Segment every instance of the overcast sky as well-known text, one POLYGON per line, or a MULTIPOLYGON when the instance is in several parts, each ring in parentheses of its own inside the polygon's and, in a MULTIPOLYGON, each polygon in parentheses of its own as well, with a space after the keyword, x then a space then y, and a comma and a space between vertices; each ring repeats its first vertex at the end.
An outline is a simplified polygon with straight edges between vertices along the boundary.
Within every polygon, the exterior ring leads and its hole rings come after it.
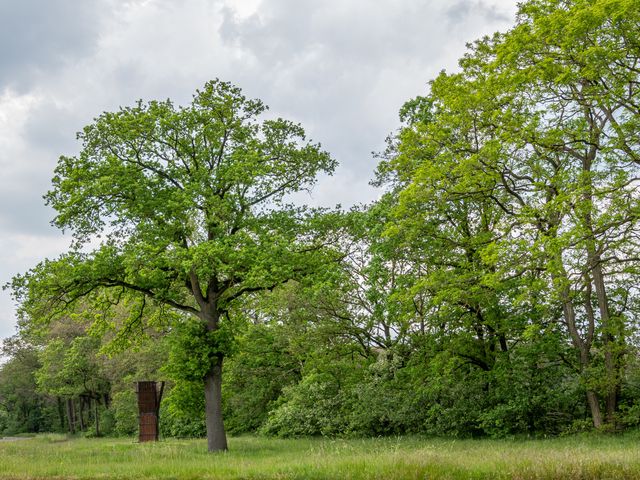
MULTIPOLYGON (((238 84, 247 96, 260 98, 279 116, 301 122, 312 139, 319 142, 341 163, 334 177, 322 179, 306 202, 315 205, 349 205, 374 200, 377 194, 369 185, 376 163, 370 152, 382 150, 385 137, 398 126, 397 113, 403 102, 426 91, 427 82, 443 69, 453 71, 468 42, 513 24, 517 1, 513 0, 63 0, 0 0, 0 283, 4 284, 15 274, 27 270, 46 257, 55 257, 67 249, 69 240, 49 224, 54 212, 43 205, 42 195, 48 190, 58 156, 76 153, 75 133, 101 112, 132 104, 136 99, 172 99, 178 103, 187 103, 196 89, 215 77, 238 84)), ((0 338, 14 334, 15 309, 7 291, 0 292, 0 338)))

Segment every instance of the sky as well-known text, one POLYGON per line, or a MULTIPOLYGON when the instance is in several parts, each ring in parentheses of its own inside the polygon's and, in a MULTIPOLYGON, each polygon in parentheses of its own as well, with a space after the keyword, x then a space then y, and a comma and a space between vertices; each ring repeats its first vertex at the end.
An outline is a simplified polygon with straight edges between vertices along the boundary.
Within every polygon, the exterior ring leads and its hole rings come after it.
MULTIPOLYGON (((169 98, 184 105, 207 80, 217 78, 239 85, 247 97, 260 99, 270 106, 270 113, 301 123, 311 139, 320 143, 341 164, 333 176, 321 178, 312 194, 301 199, 312 206, 349 206, 374 200, 379 193, 369 185, 377 162, 372 152, 383 150, 385 138, 399 127, 397 112, 404 102, 428 91, 428 82, 442 70, 454 71, 467 43, 484 35, 510 28, 515 18, 517 0, 73 0, 0 0, 0 285, 46 258, 54 258, 68 249, 71 240, 49 224, 56 213, 44 204, 42 197, 48 190, 58 156, 78 153, 76 133, 101 113, 144 100, 169 98)), ((15 334, 15 307, 8 291, 0 291, 0 339, 15 334)))

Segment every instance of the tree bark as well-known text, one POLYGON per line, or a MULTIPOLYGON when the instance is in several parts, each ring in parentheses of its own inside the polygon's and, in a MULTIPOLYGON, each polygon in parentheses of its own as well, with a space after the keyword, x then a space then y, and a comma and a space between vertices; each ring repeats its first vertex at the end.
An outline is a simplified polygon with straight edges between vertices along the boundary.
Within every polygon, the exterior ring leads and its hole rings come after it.
POLYGON ((205 378, 205 407, 206 417, 207 439, 208 448, 209 452, 224 451, 228 449, 226 435, 223 422, 222 409, 222 357, 219 357, 218 361, 211 369, 205 378))
MULTIPOLYGON (((219 353, 216 363, 211 367, 204 380, 205 385, 205 419, 207 435, 208 452, 224 451, 228 450, 226 435, 224 427, 222 411, 222 377, 223 355, 219 353)), ((219 326, 220 313, 214 299, 206 307, 203 312, 203 317, 207 323, 207 331, 212 332, 218 330, 219 326)))
MULTIPOLYGON (((581 216, 587 232, 586 244, 587 264, 590 271, 595 289, 602 331, 606 377, 605 405, 606 411, 606 424, 615 425, 615 416, 617 408, 620 380, 617 366, 618 362, 611 316, 610 317, 609 303, 602 266, 600 253, 597 247, 597 241, 593 224, 593 215, 595 207, 593 201, 592 166, 598 151, 598 142, 600 130, 591 119, 592 145, 582 160, 583 177, 583 195, 584 209, 581 216)), ((586 115, 590 120, 593 116, 586 115)))
POLYGON ((57 401, 58 413, 60 423, 60 427, 61 431, 64 431, 65 427, 65 422, 64 407, 62 399, 58 396, 56 398, 57 401))
POLYGON ((68 398, 66 404, 67 402, 67 413, 68 421, 69 433, 74 434, 75 434, 75 420, 73 399, 72 398, 68 398))
POLYGON ((614 425, 616 416, 620 378, 617 366, 618 362, 615 341, 615 337, 612 332, 613 327, 610 315, 607 295, 599 255, 594 252, 592 256, 594 264, 593 269, 593 275, 603 332, 604 355, 606 375, 607 376, 605 404, 606 406, 606 422, 610 425, 614 425))
POLYGON ((93 398, 94 406, 95 425, 95 429, 96 437, 100 437, 99 421, 98 400, 93 398))
POLYGON ((603 420, 601 411, 599 401, 598 395, 591 389, 587 389, 586 393, 587 399, 588 404, 591 411, 592 419, 593 424, 596 429, 600 429, 603 425, 603 420))
MULTIPOLYGON (((591 357, 590 353, 594 330, 594 319, 592 314, 588 315, 589 325, 585 340, 582 338, 578 330, 574 305, 568 287, 564 286, 560 292, 560 296, 562 303, 563 315, 568 328, 571 340, 574 346, 578 350, 579 356, 580 370, 583 372, 590 367, 591 357)), ((591 413, 593 424, 595 428, 601 428, 603 424, 603 419, 597 392, 587 386, 586 391, 587 400, 591 413)), ((566 274, 561 280, 567 282, 566 274)), ((587 295, 587 303, 588 305, 590 295, 587 295)), ((587 311, 589 314, 589 307, 587 311)))
POLYGON ((84 401, 83 397, 79 397, 79 415, 80 429, 81 431, 85 431, 84 412, 84 401))

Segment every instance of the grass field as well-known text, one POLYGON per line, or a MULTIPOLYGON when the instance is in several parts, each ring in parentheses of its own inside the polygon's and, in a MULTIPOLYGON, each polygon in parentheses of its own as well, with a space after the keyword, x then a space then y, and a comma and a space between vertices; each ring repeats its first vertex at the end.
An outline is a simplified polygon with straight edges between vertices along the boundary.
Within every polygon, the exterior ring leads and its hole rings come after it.
POLYGON ((363 479, 368 478, 391 479, 529 479, 640 479, 640 434, 635 432, 621 437, 586 436, 539 440, 459 440, 408 438, 392 438, 357 440, 339 440, 317 439, 283 440, 248 437, 230 438, 230 452, 219 454, 207 454, 204 440, 167 440, 152 444, 138 444, 129 439, 71 439, 58 435, 46 435, 14 442, 0 442, 0 478, 19 479, 47 478, 68 479, 297 479, 363 479))

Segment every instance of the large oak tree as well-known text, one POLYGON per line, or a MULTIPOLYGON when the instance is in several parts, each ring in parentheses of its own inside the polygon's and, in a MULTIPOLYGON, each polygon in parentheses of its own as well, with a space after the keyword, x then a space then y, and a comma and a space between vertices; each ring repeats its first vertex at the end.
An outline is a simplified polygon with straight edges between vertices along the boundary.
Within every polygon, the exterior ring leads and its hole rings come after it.
POLYGON ((314 269, 323 261, 323 240, 315 235, 318 215, 284 203, 288 194, 310 188, 320 172, 331 173, 337 163, 317 145, 306 140, 302 126, 282 119, 259 121, 266 108, 261 101, 244 98, 239 88, 219 80, 208 82, 188 106, 176 106, 170 101, 151 101, 100 115, 77 136, 82 143, 80 155, 60 158, 47 201, 57 212, 54 224, 73 233, 73 250, 54 261, 47 260, 13 282, 14 293, 24 317, 47 320, 82 305, 99 305, 104 314, 95 318, 108 321, 108 307, 127 299, 133 312, 128 325, 142 319, 148 302, 186 313, 201 322, 210 350, 196 356, 207 359, 202 380, 205 386, 208 447, 211 452, 227 449, 221 406, 221 378, 225 350, 224 325, 230 321, 230 308, 244 295, 271 288, 314 269), (87 253, 98 237, 100 246, 87 253))

